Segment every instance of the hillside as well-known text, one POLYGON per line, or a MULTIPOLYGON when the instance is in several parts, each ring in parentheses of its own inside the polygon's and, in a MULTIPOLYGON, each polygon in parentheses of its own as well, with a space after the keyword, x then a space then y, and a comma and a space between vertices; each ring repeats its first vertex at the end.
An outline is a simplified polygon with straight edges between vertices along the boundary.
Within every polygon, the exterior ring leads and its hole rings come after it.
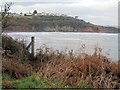
POLYGON ((118 29, 114 27, 106 27, 90 24, 92 23, 86 22, 85 21, 80 19, 76 19, 72 17, 66 16, 17 16, 13 18, 12 17, 12 22, 10 26, 5 29, 4 31, 25 31, 30 32, 28 31, 33 32, 98 32, 113 33, 117 33, 118 31, 118 29))

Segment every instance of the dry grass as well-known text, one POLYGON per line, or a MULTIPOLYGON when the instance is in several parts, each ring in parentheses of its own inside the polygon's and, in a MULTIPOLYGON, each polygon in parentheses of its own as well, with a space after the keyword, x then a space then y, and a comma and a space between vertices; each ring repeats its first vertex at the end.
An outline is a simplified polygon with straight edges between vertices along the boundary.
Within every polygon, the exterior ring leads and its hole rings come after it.
MULTIPOLYGON (((23 55, 22 52, 26 49, 22 47, 19 48, 19 45, 21 45, 20 43, 18 46, 17 42, 13 41, 11 39, 7 41, 5 41, 3 48, 5 51, 3 54, 2 68, 4 73, 8 73, 12 76, 19 79, 23 78, 32 74, 36 71, 37 73, 37 77, 41 77, 42 76, 48 79, 48 80, 52 80, 60 82, 62 86, 63 85, 78 88, 84 88, 82 87, 86 85, 86 84, 92 88, 120 88, 120 73, 118 68, 118 64, 117 62, 113 62, 107 58, 108 57, 102 55, 102 49, 97 47, 92 55, 89 55, 84 52, 85 47, 84 45, 82 46, 80 54, 76 56, 76 55, 73 54, 73 50, 67 52, 63 52, 57 51, 59 50, 54 51, 51 49, 44 47, 41 48, 35 57, 34 62, 33 61, 31 62, 28 58, 28 55, 27 58, 28 60, 24 60, 27 61, 23 64, 17 55, 22 56, 23 55), (85 85, 81 85, 81 82, 86 82, 85 85), (13 46, 11 45, 10 44, 11 42, 12 43, 14 42, 13 46), (17 51, 15 54, 14 50, 18 50, 17 51), (8 49, 9 44, 12 47, 10 47, 8 49), (14 45, 14 49, 13 47, 14 45), (7 49, 7 53, 6 51, 7 49), (10 53, 9 51, 10 49, 10 53)), ((10 84, 8 81, 8 85, 10 84)))
POLYGON ((50 80, 56 80, 61 82, 62 84, 71 86, 80 87, 78 83, 82 80, 84 80, 88 82, 92 87, 93 88, 120 88, 119 80, 118 73, 119 75, 118 68, 118 63, 116 62, 111 62, 107 57, 102 55, 102 50, 99 48, 95 48, 95 53, 94 51, 93 55, 89 55, 85 53, 84 52, 79 54, 78 56, 74 56, 74 55, 71 50, 66 56, 66 53, 61 52, 57 51, 52 51, 48 49, 44 49, 44 54, 41 50, 43 50, 42 48, 40 51, 40 53, 35 57, 37 57, 37 61, 43 62, 47 62, 45 64, 43 63, 42 62, 43 66, 41 64, 41 67, 39 71, 39 75, 44 77, 50 80))
POLYGON ((18 79, 19 79, 23 78, 32 74, 33 72, 32 66, 29 64, 21 64, 21 62, 17 60, 11 59, 7 60, 9 59, 4 59, 2 63, 2 65, 3 73, 7 72, 8 73, 12 76, 18 79))
POLYGON ((17 41, 12 39, 11 37, 5 36, 3 34, 2 39, 2 49, 0 50, 2 54, 3 59, 2 62, 2 69, 3 73, 6 72, 10 74, 12 76, 16 78, 22 78, 26 76, 31 75, 32 71, 33 73, 32 65, 30 64, 31 62, 29 60, 29 53, 26 49, 26 46, 22 41, 20 42, 17 41))

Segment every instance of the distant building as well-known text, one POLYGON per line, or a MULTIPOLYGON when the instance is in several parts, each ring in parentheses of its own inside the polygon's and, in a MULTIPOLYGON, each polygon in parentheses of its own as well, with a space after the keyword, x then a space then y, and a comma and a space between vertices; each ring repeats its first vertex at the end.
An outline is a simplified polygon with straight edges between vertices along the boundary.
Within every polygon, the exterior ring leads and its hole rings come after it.
POLYGON ((57 16, 61 16, 61 14, 57 13, 57 16))
POLYGON ((63 14, 62 14, 59 16, 67 17, 67 15, 63 14))
POLYGON ((61 16, 64 16, 64 14, 61 14, 61 16))
POLYGON ((56 14, 52 13, 49 15, 53 16, 56 14))
POLYGON ((37 13, 37 14, 34 15, 36 16, 41 16, 42 14, 41 13, 37 13))
POLYGON ((78 16, 75 16, 75 19, 78 19, 78 16))
POLYGON ((9 12, 9 16, 22 16, 20 14, 14 13, 9 12))
POLYGON ((41 15, 45 15, 45 12, 42 12, 41 15))
POLYGON ((32 16, 33 14, 29 12, 30 13, 25 13, 24 16, 32 16))

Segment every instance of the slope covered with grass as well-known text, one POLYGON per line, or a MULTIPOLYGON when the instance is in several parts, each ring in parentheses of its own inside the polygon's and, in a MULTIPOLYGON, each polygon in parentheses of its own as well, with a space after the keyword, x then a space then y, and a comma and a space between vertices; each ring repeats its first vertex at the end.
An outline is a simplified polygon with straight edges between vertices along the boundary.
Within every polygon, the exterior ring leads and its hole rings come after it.
POLYGON ((46 15, 42 15, 40 16, 17 16, 12 18, 11 22, 12 22, 10 26, 5 29, 4 31, 15 31, 13 32, 18 31, 16 32, 20 31, 33 32, 101 32, 116 33, 118 32, 117 28, 113 27, 104 27, 99 25, 95 25, 89 22, 85 22, 85 21, 81 19, 77 19, 73 17, 67 16, 58 16, 46 15))

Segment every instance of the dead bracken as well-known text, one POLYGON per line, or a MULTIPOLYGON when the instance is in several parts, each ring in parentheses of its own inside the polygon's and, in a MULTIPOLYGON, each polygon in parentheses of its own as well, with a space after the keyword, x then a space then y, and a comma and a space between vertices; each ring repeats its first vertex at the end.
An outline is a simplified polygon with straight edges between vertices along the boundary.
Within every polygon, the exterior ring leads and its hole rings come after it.
MULTIPOLYGON (((44 77, 46 79, 50 81, 56 81, 60 83, 60 86, 63 85, 65 89, 66 88, 100 88, 120 88, 120 73, 118 68, 119 64, 118 62, 113 62, 109 59, 106 56, 102 55, 102 49, 97 47, 92 55, 90 55, 84 52, 84 44, 79 54, 75 56, 73 53, 73 50, 71 50, 67 52, 58 51, 58 50, 55 51, 51 49, 44 47, 40 48, 38 53, 36 55, 33 60, 29 60, 29 55, 23 58, 24 57, 20 58, 16 56, 20 54, 21 56, 23 55, 22 52, 19 52, 18 47, 19 49, 19 45, 17 43, 17 47, 14 49, 18 50, 17 54, 10 51, 12 50, 9 49, 5 50, 5 47, 2 51, 3 56, 2 65, 2 70, 3 74, 6 73, 20 81, 21 80, 27 77, 31 76, 35 76, 35 77, 38 81, 40 77, 44 77), (24 62, 20 59, 24 58, 24 62)), ((11 83, 17 82, 13 80, 13 82, 9 80, 5 79, 7 80, 3 80, 3 86, 7 88, 12 87, 15 85, 11 83)), ((61 88, 56 84, 52 84, 51 88, 61 88)), ((25 47, 23 50, 24 51, 25 47)))

